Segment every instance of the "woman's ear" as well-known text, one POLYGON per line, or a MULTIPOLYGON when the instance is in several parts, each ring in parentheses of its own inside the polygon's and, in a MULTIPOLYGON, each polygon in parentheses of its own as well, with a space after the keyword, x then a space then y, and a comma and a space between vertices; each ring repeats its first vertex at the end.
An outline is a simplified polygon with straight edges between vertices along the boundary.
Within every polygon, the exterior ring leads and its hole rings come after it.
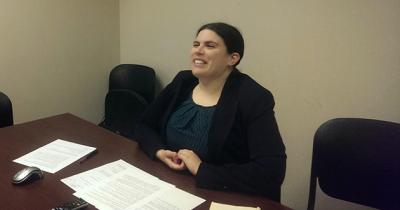
POLYGON ((235 66, 240 59, 240 54, 235 52, 231 54, 230 55, 229 65, 231 66, 235 66))

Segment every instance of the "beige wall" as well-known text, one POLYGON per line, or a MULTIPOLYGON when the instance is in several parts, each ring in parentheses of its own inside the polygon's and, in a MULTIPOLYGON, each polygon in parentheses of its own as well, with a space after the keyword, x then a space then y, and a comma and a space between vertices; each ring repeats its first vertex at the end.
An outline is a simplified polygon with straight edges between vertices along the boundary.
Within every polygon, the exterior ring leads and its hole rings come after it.
POLYGON ((114 0, 0 0, 0 90, 6 93, 12 99, 14 111, 14 118, 17 123, 62 113, 69 112, 96 123, 100 121, 104 111, 104 100, 108 83, 108 73, 112 67, 119 63, 119 2, 114 0))
POLYGON ((239 68, 274 93, 276 101, 276 115, 287 149, 288 158, 287 173, 282 194, 282 202, 295 209, 305 209, 307 200, 312 138, 317 127, 329 118, 338 117, 367 117, 400 122, 400 93, 400 23, 400 0, 375 0, 295 1, 261 0, 243 1, 239 0, 199 1, 122 0, 118 1, 112 0, 0 0, 0 90, 8 94, 13 102, 15 119, 17 123, 66 112, 70 112, 93 122, 99 122, 104 109, 103 104, 107 86, 107 77, 110 69, 119 63, 138 63, 152 66, 165 86, 179 70, 188 68, 188 53, 196 30, 201 24, 213 21, 225 21, 240 27, 246 40, 245 56, 239 68))
POLYGON ((153 66, 164 85, 169 82, 179 70, 188 68, 188 53, 196 30, 201 24, 213 21, 226 21, 239 27, 242 31, 246 41, 245 57, 238 67, 274 93, 276 101, 276 116, 287 148, 288 162, 286 179, 283 187, 282 202, 295 209, 305 209, 307 202, 312 139, 315 131, 322 122, 335 117, 357 117, 374 118, 400 122, 400 2, 396 0, 334 0, 330 1, 304 0, 300 1, 254 0, 250 1, 236 0, 209 0, 197 1, 171 0, 167 1, 153 0, 120 0, 121 63, 137 63, 153 66))

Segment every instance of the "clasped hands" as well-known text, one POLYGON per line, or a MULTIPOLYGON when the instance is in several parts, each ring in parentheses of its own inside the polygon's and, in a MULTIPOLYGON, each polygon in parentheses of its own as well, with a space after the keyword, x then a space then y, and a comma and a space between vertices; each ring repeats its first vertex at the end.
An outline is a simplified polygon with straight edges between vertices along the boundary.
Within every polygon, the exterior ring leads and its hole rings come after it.
POLYGON ((182 149, 177 152, 161 149, 156 152, 156 157, 166 164, 166 165, 175 170, 183 170, 187 169, 194 175, 196 175, 199 167, 202 161, 201 160, 196 153, 191 150, 186 149, 182 149))

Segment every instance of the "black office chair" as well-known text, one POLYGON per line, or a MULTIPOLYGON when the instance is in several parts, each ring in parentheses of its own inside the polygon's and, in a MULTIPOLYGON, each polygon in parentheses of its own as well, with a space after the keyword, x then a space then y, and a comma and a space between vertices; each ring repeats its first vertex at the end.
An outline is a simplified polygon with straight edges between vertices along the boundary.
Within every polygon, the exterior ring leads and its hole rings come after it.
POLYGON ((12 105, 11 101, 8 96, 1 92, 0 93, 0 128, 13 125, 13 116, 12 105))
POLYGON ((110 72, 109 79, 109 90, 106 96, 105 103, 105 116, 103 121, 99 125, 107 129, 124 136, 132 137, 135 123, 147 107, 149 103, 154 100, 155 92, 155 71, 151 68, 146 66, 134 64, 122 64, 117 66, 110 72))
POLYGON ((328 121, 320 126, 315 134, 314 139, 308 208, 308 210, 314 209, 317 178, 320 187, 323 192, 328 195, 335 198, 385 210, 400 209, 400 124, 396 123, 377 120, 353 118, 341 118, 328 121))

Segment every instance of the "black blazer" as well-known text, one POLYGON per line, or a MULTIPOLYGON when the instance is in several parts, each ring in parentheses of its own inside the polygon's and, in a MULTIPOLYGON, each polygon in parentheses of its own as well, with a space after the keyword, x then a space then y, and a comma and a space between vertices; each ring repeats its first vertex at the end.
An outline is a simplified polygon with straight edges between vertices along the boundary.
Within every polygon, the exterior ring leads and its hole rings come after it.
MULTIPOLYGON (((248 76, 235 69, 229 76, 224 86, 215 110, 208 136, 208 159, 202 161, 196 176, 196 186, 212 189, 238 191, 264 195, 276 201, 280 201, 280 189, 284 179, 286 166, 286 160, 285 147, 282 141, 274 115, 274 100, 272 94, 248 76)), ((160 149, 168 149, 166 143, 166 125, 169 117, 172 113, 186 98, 198 83, 198 79, 192 75, 191 71, 180 71, 172 82, 165 88, 145 112, 140 122, 136 125, 135 138, 141 147, 154 160, 156 151, 160 149)))

